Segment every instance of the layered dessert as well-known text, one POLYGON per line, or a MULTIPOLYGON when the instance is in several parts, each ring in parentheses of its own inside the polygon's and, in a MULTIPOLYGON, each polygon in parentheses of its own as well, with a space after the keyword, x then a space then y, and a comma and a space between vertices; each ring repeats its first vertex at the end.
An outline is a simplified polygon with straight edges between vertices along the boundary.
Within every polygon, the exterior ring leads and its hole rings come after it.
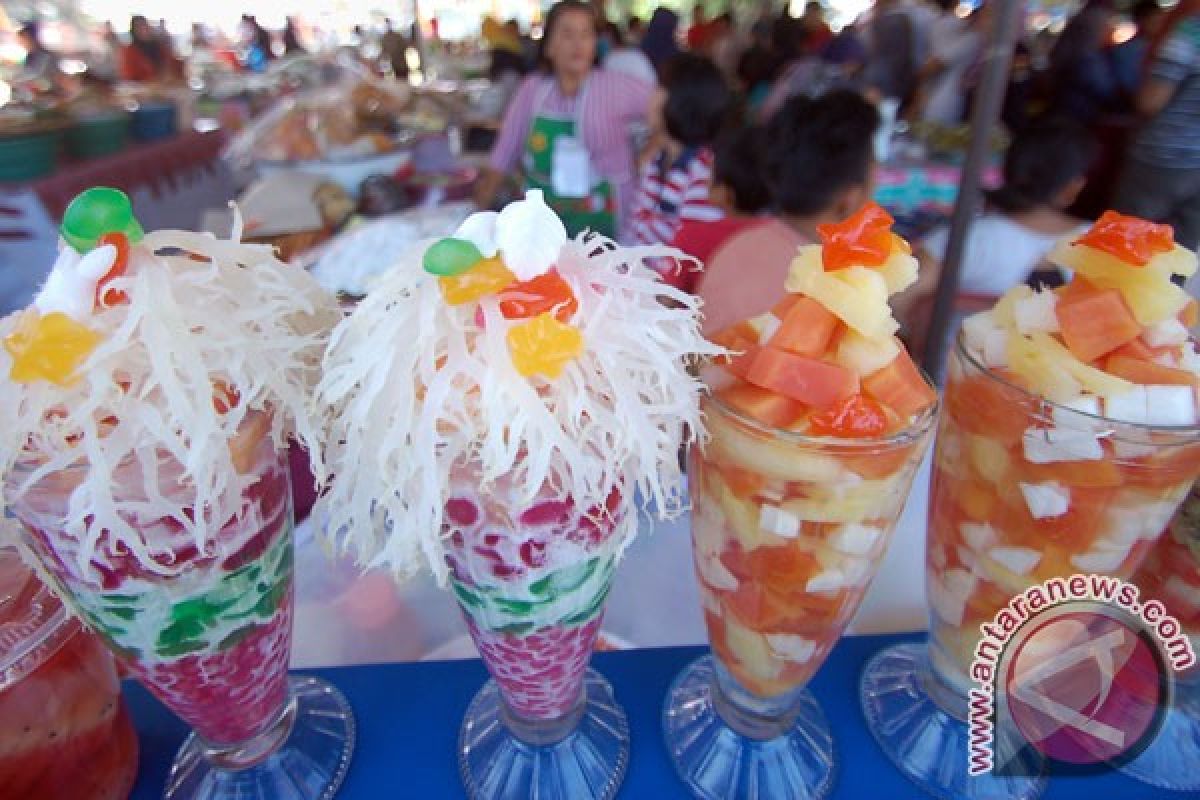
POLYGON ((328 331, 339 316, 334 303, 306 274, 276 260, 269 248, 182 231, 143 232, 120 191, 100 188, 80 194, 64 214, 60 255, 33 306, 0 322, 0 411, 7 423, 0 445, 3 506, 23 523, 26 542, 87 626, 102 637, 132 673, 211 744, 245 741, 276 721, 287 695, 287 667, 292 625, 292 513, 285 439, 294 434, 309 448, 321 478, 317 430, 306 407, 328 331))
POLYGON ((873 203, 840 224, 820 226, 821 244, 802 246, 790 269, 785 298, 770 312, 720 332, 714 339, 735 354, 705 372, 714 393, 701 404, 711 441, 693 452, 691 467, 695 564, 710 641, 720 663, 749 693, 761 697, 779 696, 804 685, 820 665, 857 608, 881 560, 929 439, 936 411, 936 395, 898 339, 887 297, 913 284, 918 268, 907 243, 891 232, 892 219, 873 203))

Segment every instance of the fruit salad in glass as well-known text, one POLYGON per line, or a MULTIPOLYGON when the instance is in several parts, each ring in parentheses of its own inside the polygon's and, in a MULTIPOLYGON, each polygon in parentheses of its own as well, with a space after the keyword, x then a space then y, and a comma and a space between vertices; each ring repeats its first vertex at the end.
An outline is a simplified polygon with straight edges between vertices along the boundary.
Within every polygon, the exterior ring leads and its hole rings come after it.
POLYGON ((1048 258, 1074 274, 1069 283, 1052 291, 1014 287, 991 309, 965 319, 949 363, 932 480, 927 551, 927 594, 932 617, 928 653, 916 646, 896 647, 877 656, 864 674, 864 705, 873 733, 904 772, 929 790, 999 798, 1035 796, 1040 790, 1040 758, 1026 747, 1018 757, 1025 763, 1005 776, 966 777, 966 727, 946 720, 964 719, 971 666, 982 629, 1012 598, 1036 583, 1080 573, 1129 578, 1143 561, 1200 472, 1200 422, 1196 393, 1200 360, 1187 328, 1196 323, 1196 303, 1171 279, 1195 272, 1196 255, 1172 242, 1171 228, 1108 212, 1085 233, 1059 242, 1048 258), (954 769, 934 769, 935 758, 942 758, 954 769))
POLYGON ((164 795, 171 798, 311 798, 331 796, 344 775, 353 741, 353 722, 343 697, 323 681, 287 677, 292 630, 292 506, 286 442, 293 434, 306 444, 320 475, 319 431, 307 408, 327 335, 339 316, 334 303, 306 274, 275 259, 270 249, 183 231, 143 232, 121 191, 97 187, 77 196, 64 214, 60 254, 33 306, 0 321, 0 410, 7 422, 0 444, 2 506, 23 525, 25 543, 86 625, 102 637, 126 668, 194 730, 177 757, 164 795))
POLYGON ((681 674, 668 697, 665 718, 667 741, 679 773, 695 794, 706 797, 821 797, 833 783, 833 760, 828 730, 806 686, 850 621, 881 561, 930 438, 936 416, 936 394, 899 341, 887 298, 916 280, 916 264, 906 243, 891 232, 891 218, 880 207, 869 204, 848 220, 821 228, 822 244, 802 246, 791 266, 784 299, 770 312, 737 325, 713 337, 735 354, 706 369, 705 378, 713 392, 701 402, 710 440, 692 451, 690 477, 695 568, 713 653, 681 674))
POLYGON ((664 247, 628 250, 591 233, 569 241, 562 223, 535 191, 501 211, 472 214, 452 236, 419 247, 401 260, 333 334, 317 399, 328 417, 330 470, 338 476, 324 500, 333 545, 404 576, 426 567, 450 586, 492 679, 471 702, 461 730, 457 757, 469 797, 610 798, 619 787, 628 759, 628 726, 607 682, 588 666, 618 558, 637 530, 637 494, 665 515, 683 509, 679 446, 701 430, 697 403, 704 386, 687 372, 686 359, 721 352, 700 335, 698 301, 660 283, 648 260, 683 255, 664 247))

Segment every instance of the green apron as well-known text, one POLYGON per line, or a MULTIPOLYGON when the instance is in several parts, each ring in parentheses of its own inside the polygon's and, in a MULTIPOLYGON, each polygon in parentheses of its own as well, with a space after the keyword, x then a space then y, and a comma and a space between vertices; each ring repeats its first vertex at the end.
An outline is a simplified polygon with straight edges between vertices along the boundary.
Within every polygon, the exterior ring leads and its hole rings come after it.
POLYGON ((577 114, 563 114, 547 111, 543 108, 549 87, 537 101, 524 155, 525 189, 542 189, 547 204, 561 217, 569 235, 573 237, 586 228, 610 238, 616 238, 616 193, 610 182, 603 179, 593 185, 585 197, 567 197, 558 195, 554 190, 552 180, 555 145, 561 137, 581 138, 576 131, 582 127, 578 122, 586 96, 586 85, 576 106, 577 114))

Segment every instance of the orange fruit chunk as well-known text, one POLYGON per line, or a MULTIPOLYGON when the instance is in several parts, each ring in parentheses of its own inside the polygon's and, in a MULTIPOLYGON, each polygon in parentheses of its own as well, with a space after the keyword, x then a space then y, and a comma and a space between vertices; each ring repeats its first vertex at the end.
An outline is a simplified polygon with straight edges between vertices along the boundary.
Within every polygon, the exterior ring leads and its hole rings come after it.
POLYGON ((903 419, 907 419, 931 406, 936 400, 936 393, 925 380, 906 350, 902 348, 893 361, 887 366, 863 379, 862 388, 864 393, 884 406, 890 409, 903 419))
POLYGON ((1055 309, 1064 343, 1077 358, 1085 363, 1090 362, 1135 339, 1141 334, 1141 327, 1119 291, 1114 288, 1089 292, 1077 292, 1068 298, 1060 299, 1055 309))
POLYGON ((878 437, 887 429, 887 417, 882 407, 872 399, 860 393, 850 396, 837 405, 819 413, 812 415, 809 419, 810 430, 818 435, 857 439, 878 437))
POLYGON ((858 376, 850 370, 812 358, 794 354, 769 346, 758 351, 750 366, 747 379, 756 385, 785 395, 804 404, 818 408, 829 408, 859 390, 858 376))
POLYGON ((501 314, 507 319, 523 319, 533 317, 551 311, 558 320, 565 323, 569 321, 578 309, 578 302, 569 284, 556 271, 552 270, 532 279, 512 284, 501 290, 498 297, 501 314))
POLYGON ((842 222, 817 225, 817 230, 822 242, 822 265, 827 272, 855 266, 877 267, 885 263, 892 249, 891 227, 894 221, 890 214, 874 202, 868 202, 854 214, 842 222))
POLYGON ((1173 230, 1170 225, 1157 224, 1135 217, 1123 215, 1111 210, 1105 212, 1088 231, 1075 242, 1109 254, 1135 267, 1144 267, 1157 254, 1169 252, 1174 248, 1173 230))

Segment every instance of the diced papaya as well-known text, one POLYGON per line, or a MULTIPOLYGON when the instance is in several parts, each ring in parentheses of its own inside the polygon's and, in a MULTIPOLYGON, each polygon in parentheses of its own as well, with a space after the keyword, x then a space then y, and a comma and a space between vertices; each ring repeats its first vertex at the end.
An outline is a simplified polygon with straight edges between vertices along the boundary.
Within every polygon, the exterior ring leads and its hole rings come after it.
POLYGON ((742 581, 734 592, 726 594, 724 600, 727 609, 743 626, 762 633, 782 631, 787 624, 790 610, 786 603, 775 594, 753 580, 742 581))
POLYGON ((796 419, 804 411, 804 405, 789 397, 745 382, 739 383, 717 392, 716 397, 731 407, 747 416, 772 428, 782 428, 796 419))
POLYGON ((1196 376, 1190 371, 1168 367, 1152 362, 1117 354, 1113 354, 1105 360, 1105 371, 1140 385, 1172 385, 1195 386, 1197 382, 1196 376))
POLYGON ((1007 447, 1020 442, 1025 432, 1039 417, 1034 398, 1013 386, 987 375, 973 375, 948 382, 945 392, 945 413, 964 431, 992 437, 1007 447))
POLYGON ((785 319, 788 313, 794 305, 802 299, 809 299, 805 295, 794 293, 788 293, 772 308, 770 313, 781 320, 785 319))
POLYGON ((747 380, 765 389, 776 391, 802 403, 817 408, 827 408, 858 391, 859 383, 857 375, 845 368, 815 359, 790 353, 770 346, 761 349, 755 357, 747 375, 747 380))
POLYGON ((766 485, 766 479, 760 474, 750 470, 742 469, 727 462, 717 467, 721 473, 727 487, 740 499, 749 499, 766 485))
POLYGON ((906 419, 930 407, 936 400, 936 393, 917 368, 906 350, 902 349, 889 365, 863 379, 863 389, 864 393, 893 411, 902 418, 906 419))
POLYGON ((781 324, 769 341, 768 345, 799 355, 816 358, 824 354, 835 331, 840 323, 839 319, 822 305, 811 298, 803 296, 795 296, 795 300, 786 311, 786 315, 781 317, 781 324))
POLYGON ((1179 348, 1170 346, 1158 347, 1150 347, 1141 338, 1137 338, 1112 351, 1109 357, 1122 356, 1143 361, 1153 361, 1162 356, 1172 354, 1178 354, 1179 348))
POLYGON ((1079 293, 1067 299, 1060 299, 1055 309, 1064 343, 1079 360, 1086 362, 1091 362, 1139 336, 1142 329, 1134 315, 1117 289, 1105 289, 1089 293, 1079 293))
POLYGON ((997 510, 997 528, 1006 543, 1017 543, 1040 549, 1047 544, 1053 544, 1073 552, 1082 552, 1088 549, 1100 533, 1100 525, 1111 501, 1113 490, 1109 488, 1091 488, 1073 487, 1070 492, 1070 505, 1065 514, 1041 519, 1033 518, 1020 490, 1011 492, 997 510))
POLYGON ((1152 489, 1172 489, 1184 483, 1191 483, 1200 477, 1200 445, 1190 444, 1172 447, 1164 446, 1154 453, 1142 458, 1128 460, 1120 466, 1126 485, 1152 489))
POLYGON ((818 573, 821 568, 816 558, 813 554, 793 545, 787 545, 776 547, 759 547, 748 553, 748 561, 753 577, 770 590, 783 594, 788 594, 804 590, 808 580, 818 573))
POLYGON ((838 454, 839 458, 848 470, 867 480, 877 480, 889 477, 901 469, 912 456, 915 444, 882 448, 871 452, 856 452, 852 454, 838 454))

